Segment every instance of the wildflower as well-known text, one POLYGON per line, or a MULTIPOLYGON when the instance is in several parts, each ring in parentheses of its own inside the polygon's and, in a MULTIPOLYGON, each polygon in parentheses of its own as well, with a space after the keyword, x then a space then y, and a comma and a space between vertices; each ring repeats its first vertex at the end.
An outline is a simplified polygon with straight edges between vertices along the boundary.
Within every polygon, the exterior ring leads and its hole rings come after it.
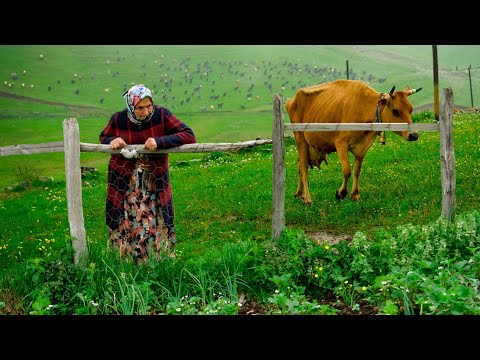
POLYGON ((329 248, 328 244, 327 246, 326 244, 324 248, 326 249, 324 250, 326 250, 330 249, 329 248))
POLYGON ((364 285, 362 288, 362 291, 366 291, 367 289, 366 285, 365 287, 364 285))
POLYGON ((348 280, 346 280, 345 279, 344 284, 348 284, 348 280))
POLYGON ((318 278, 318 274, 317 273, 313 276, 316 278, 318 278))
POLYGON ((322 271, 323 271, 323 267, 321 267, 317 270, 322 271))

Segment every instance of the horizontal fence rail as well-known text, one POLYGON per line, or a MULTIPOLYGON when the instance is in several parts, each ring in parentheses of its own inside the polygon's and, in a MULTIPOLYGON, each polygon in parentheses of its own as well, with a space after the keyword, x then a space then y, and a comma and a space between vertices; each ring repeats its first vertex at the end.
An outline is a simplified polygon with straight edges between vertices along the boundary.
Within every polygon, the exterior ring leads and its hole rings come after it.
MULTIPOLYGON (((272 143, 272 139, 266 139, 262 140, 256 140, 233 143, 201 143, 187 144, 172 148, 152 150, 145 149, 143 144, 139 145, 128 145, 124 148, 127 150, 145 154, 172 153, 188 153, 211 152, 225 152, 234 151, 266 144, 272 143)), ((102 152, 107 153, 120 154, 121 150, 114 150, 110 148, 110 145, 96 144, 80 143, 80 148, 82 152, 102 152)))
MULTIPOLYGON (((243 149, 272 143, 272 139, 263 139, 232 143, 203 143, 187 144, 177 147, 166 149, 160 149, 154 150, 144 149, 142 144, 128 145, 123 148, 129 151, 135 151, 139 154, 177 153, 221 152, 237 151, 243 149)), ((46 153, 57 152, 64 152, 64 141, 58 142, 51 142, 36 144, 25 144, 0 147, 0 156, 46 153)), ((95 152, 120 154, 121 150, 115 149, 111 149, 109 145, 100 144, 84 143, 80 142, 80 152, 95 152)))
POLYGON ((48 153, 55 152, 64 152, 64 141, 59 141, 57 142, 51 142, 36 144, 29 144, 15 145, 0 147, 0 156, 2 156, 28 154, 48 153))
POLYGON ((304 123, 300 124, 284 124, 284 130, 303 131, 344 131, 348 130, 359 131, 434 131, 439 131, 440 126, 438 123, 426 124, 416 124, 394 123, 304 123))

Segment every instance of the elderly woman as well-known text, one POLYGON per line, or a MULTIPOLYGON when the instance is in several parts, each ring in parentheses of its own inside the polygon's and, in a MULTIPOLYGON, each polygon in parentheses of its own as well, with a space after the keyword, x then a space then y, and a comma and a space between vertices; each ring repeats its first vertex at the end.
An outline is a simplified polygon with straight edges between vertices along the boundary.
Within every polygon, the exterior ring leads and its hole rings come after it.
MULTIPOLYGON (((121 256, 129 255, 138 263, 154 256, 159 260, 164 256, 175 257, 176 235, 174 225, 174 207, 169 172, 168 153, 128 156, 122 154, 112 154, 108 166, 108 184, 106 198, 106 223, 108 227, 110 248, 119 250, 121 256)), ((151 150, 165 149, 196 142, 193 130, 180 120, 168 109, 159 105, 154 105, 152 93, 145 85, 139 84, 131 87, 124 95, 127 108, 113 114, 105 128, 100 132, 99 139, 102 144, 110 144, 111 149, 120 149, 129 144, 144 144, 144 148, 151 150)))

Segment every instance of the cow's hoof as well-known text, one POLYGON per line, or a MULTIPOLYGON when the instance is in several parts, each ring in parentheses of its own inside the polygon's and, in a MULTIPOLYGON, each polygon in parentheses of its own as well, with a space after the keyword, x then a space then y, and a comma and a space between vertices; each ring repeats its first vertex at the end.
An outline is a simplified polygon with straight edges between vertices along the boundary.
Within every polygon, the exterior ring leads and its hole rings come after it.
POLYGON ((311 205, 312 203, 311 199, 306 199, 304 195, 301 195, 297 193, 295 193, 294 196, 294 198, 300 199, 304 205, 311 205))
POLYGON ((339 200, 343 200, 345 198, 346 194, 347 193, 340 193, 338 190, 335 194, 336 199, 339 200))

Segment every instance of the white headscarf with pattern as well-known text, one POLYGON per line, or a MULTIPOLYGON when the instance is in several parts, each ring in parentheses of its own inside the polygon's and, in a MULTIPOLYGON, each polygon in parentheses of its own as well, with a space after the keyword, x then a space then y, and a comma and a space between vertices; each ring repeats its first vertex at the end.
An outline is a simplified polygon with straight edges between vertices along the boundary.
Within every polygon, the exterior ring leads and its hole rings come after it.
POLYGON ((151 119, 153 115, 155 110, 155 105, 152 111, 147 117, 143 119, 139 119, 139 118, 135 116, 134 110, 139 101, 146 97, 150 97, 153 104, 153 98, 152 93, 146 86, 142 84, 132 86, 123 96, 126 98, 127 114, 129 119, 134 123, 138 125, 147 122, 151 119))

